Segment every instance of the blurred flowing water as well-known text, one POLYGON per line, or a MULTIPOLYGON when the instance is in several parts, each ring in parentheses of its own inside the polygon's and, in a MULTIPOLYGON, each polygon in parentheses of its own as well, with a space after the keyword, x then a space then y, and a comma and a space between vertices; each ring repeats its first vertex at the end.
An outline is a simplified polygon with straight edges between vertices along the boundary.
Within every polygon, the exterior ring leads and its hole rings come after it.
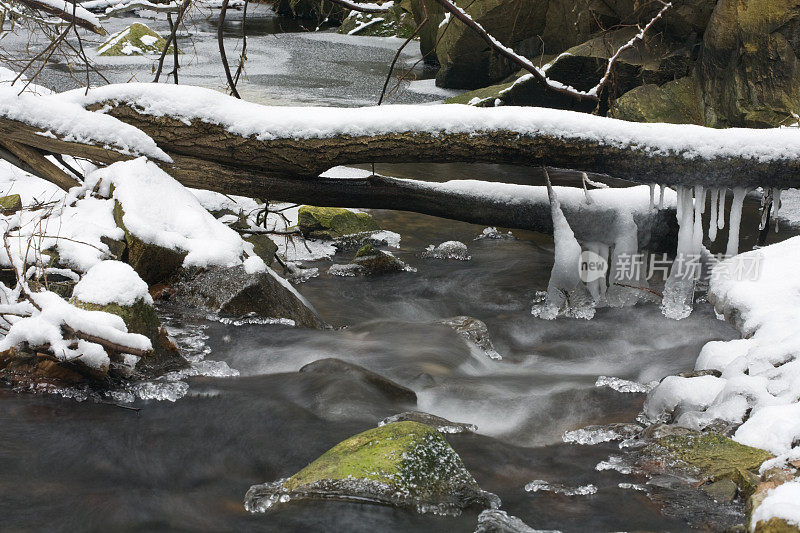
MULTIPOLYGON (((579 531, 715 529, 715 524, 740 519, 710 502, 663 505, 653 485, 654 498, 625 484, 646 482, 613 470, 596 470, 597 464, 622 453, 616 443, 582 446, 562 443, 563 432, 592 424, 634 421, 645 396, 594 386, 599 376, 612 376, 645 383, 691 368, 704 342, 734 338, 737 333, 702 303, 689 318, 678 322, 665 319, 655 305, 599 310, 593 320, 539 320, 529 313, 537 291, 545 290, 553 258, 552 237, 517 231, 515 240, 473 240, 484 228, 410 213, 375 211, 379 223, 403 236, 397 256, 418 270, 372 278, 344 278, 327 275, 327 263, 318 264, 322 273, 298 288, 336 329, 325 331, 294 329, 278 325, 233 325, 167 307, 162 309, 181 348, 238 370, 239 377, 188 377, 188 393, 176 402, 135 400, 136 412, 110 405, 46 395, 18 394, 0 388, 0 528, 4 531, 447 531, 473 531, 476 514, 444 518, 374 505, 330 502, 293 502, 261 516, 246 513, 241 503, 248 486, 289 476, 343 439, 377 425, 383 418, 412 408, 478 426, 477 434, 447 436, 481 486, 501 496, 504 510, 538 529, 579 531), (398 402, 365 383, 336 375, 297 372, 303 365, 328 356, 355 363, 416 391, 417 405, 398 402), (464 314, 484 321, 502 361, 493 360, 437 320, 464 314), (468 244, 472 259, 466 262, 419 258, 425 246, 456 239, 468 244), (573 487, 591 483, 598 487, 597 494, 573 496, 523 490, 533 479, 573 487)), ((285 23, 267 15, 252 20, 247 82, 241 88, 246 98, 277 103, 367 104, 374 98, 398 40, 345 38, 331 34, 274 33, 285 23)), ((388 174, 423 179, 482 178, 521 182, 531 170, 492 165, 389 165, 377 170, 388 174)), ((199 55, 180 73, 185 82, 221 86, 214 61, 213 23, 199 23, 192 39, 199 55)), ((748 199, 744 249, 751 248, 757 214, 748 199)), ((105 71, 120 82, 131 65, 109 65, 105 71)), ((441 99, 405 91, 407 102, 441 99)), ((226 34, 233 51, 238 30, 233 20, 226 34)), ((353 251, 340 253, 334 261, 348 262, 353 251)), ((415 50, 402 59, 407 66, 416 62, 415 50)), ((150 24, 164 32, 165 21, 150 24)), ((131 19, 109 23, 122 27, 131 19)))

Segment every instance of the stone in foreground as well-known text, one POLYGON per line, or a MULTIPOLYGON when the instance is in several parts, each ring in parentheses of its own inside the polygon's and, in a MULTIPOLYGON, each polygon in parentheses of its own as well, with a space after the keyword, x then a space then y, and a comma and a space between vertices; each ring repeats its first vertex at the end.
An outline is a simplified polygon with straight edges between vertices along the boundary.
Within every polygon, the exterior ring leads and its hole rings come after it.
POLYGON ((451 515, 459 515, 463 509, 472 508, 482 509, 499 507, 500 501, 496 495, 483 491, 466 468, 461 459, 438 431, 428 425, 408 421, 392 423, 358 434, 338 444, 292 477, 272 483, 252 486, 248 491, 245 500, 245 508, 252 512, 264 512, 277 503, 284 503, 294 499, 327 499, 408 507, 420 512, 451 515))

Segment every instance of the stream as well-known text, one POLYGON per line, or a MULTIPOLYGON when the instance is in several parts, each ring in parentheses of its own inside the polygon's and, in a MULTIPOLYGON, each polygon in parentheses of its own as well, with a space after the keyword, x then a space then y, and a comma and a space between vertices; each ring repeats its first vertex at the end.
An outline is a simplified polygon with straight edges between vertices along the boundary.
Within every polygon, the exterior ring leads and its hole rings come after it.
MULTIPOLYGON (((168 328, 186 354, 198 361, 223 362, 239 376, 182 378, 189 388, 178 401, 140 400, 126 405, 140 410, 46 394, 19 394, 0 388, 0 529, 7 531, 164 531, 474 531, 477 514, 468 512, 458 517, 429 516, 378 505, 315 501, 293 502, 262 515, 245 512, 242 501, 249 486, 290 476, 341 440, 377 425, 385 417, 414 409, 478 426, 477 433, 447 436, 482 488, 500 496, 503 509, 538 530, 585 531, 716 529, 742 521, 740 512, 700 494, 688 495, 671 480, 653 481, 596 466, 625 454, 616 441, 588 446, 562 442, 564 432, 589 425, 635 421, 645 396, 595 384, 602 375, 645 384, 692 368, 704 342, 737 338, 734 328, 717 319, 709 303, 700 303, 689 318, 677 322, 664 318, 656 304, 598 311, 593 320, 541 320, 531 316, 531 304, 547 285, 553 261, 553 237, 515 230, 513 239, 476 239, 484 227, 411 213, 371 211, 381 226, 403 236, 395 255, 418 270, 377 277, 339 277, 326 274, 329 262, 312 263, 322 274, 296 287, 336 329, 321 331, 266 324, 236 324, 162 305, 168 328), (352 362, 414 390, 417 405, 401 401, 358 379, 297 371, 309 362, 330 357, 352 362), (484 320, 501 360, 494 360, 436 321, 461 314, 484 320), (427 245, 459 239, 469 247, 470 261, 441 260, 419 257, 427 245), (573 488, 594 484, 596 494, 569 496, 546 491, 528 492, 523 487, 536 479, 573 488)), ((363 105, 374 103, 399 40, 296 33, 262 8, 250 22, 248 77, 241 88, 243 98, 273 104, 363 105)), ((379 171, 394 176, 436 180, 481 178, 512 182, 523 180, 528 170, 501 165, 381 165, 379 171)), ((222 88, 221 72, 210 72, 216 45, 214 24, 198 19, 193 37, 198 56, 181 73, 182 82, 222 88)), ((391 102, 439 101, 445 96, 429 83, 415 82, 418 89, 397 92, 391 102)), ((757 200, 748 197, 744 213, 742 251, 753 247, 758 219, 757 200)), ((104 73, 119 82, 130 77, 131 68, 150 81, 150 65, 108 61, 104 73)), ((238 40, 237 11, 226 26, 231 56, 238 40)), ((413 44, 401 59, 406 67, 416 63, 418 52, 413 44)), ((112 31, 136 19, 111 20, 112 31)), ((335 262, 348 262, 354 251, 337 254, 335 262)), ((419 64, 413 71, 422 78, 432 76, 419 64)), ((146 22, 164 33, 166 21, 146 22)), ((558 184, 571 184, 569 174, 557 178, 558 184)), ((62 79, 52 70, 45 78, 62 79)))

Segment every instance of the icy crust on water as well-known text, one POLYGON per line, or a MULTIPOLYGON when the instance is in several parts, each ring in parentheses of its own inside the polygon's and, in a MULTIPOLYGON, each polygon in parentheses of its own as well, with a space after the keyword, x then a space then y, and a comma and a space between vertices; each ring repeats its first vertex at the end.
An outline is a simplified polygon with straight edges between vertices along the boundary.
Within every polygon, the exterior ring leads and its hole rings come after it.
POLYGON ((647 384, 643 384, 636 382, 615 377, 601 376, 596 379, 595 387, 608 387, 618 392, 625 393, 646 393, 652 390, 659 382, 654 382, 647 384))
POLYGON ((743 157, 765 162, 800 157, 800 131, 792 128, 758 130, 746 129, 715 129, 689 125, 634 123, 575 112, 551 109, 509 107, 481 108, 465 105, 430 106, 396 105, 363 108, 287 107, 264 106, 240 100, 210 89, 162 84, 127 83, 94 88, 86 96, 81 89, 50 98, 54 106, 69 101, 85 105, 109 101, 133 104, 139 112, 155 116, 168 116, 187 121, 198 120, 222 126, 231 133, 266 140, 281 138, 323 138, 335 135, 377 135, 408 131, 459 133, 506 130, 515 131, 522 135, 548 135, 565 139, 582 139, 620 148, 633 147, 656 154, 679 154, 688 159, 719 157, 743 157))
POLYGON ((589 426, 576 430, 566 431, 562 437, 563 442, 584 445, 591 445, 606 442, 629 439, 637 435, 643 428, 635 424, 626 424, 620 423, 601 426, 589 426))
POLYGON ((527 492, 540 492, 538 491, 550 492, 567 496, 582 496, 596 494, 598 490, 596 486, 592 484, 571 488, 558 484, 552 484, 542 480, 534 480, 527 484, 524 487, 527 492))
POLYGON ((695 368, 717 374, 686 378, 675 376, 668 377, 651 392, 645 404, 645 414, 652 420, 667 417, 679 409, 676 424, 694 429, 701 429, 718 420, 739 426, 732 438, 739 443, 766 450, 778 456, 792 454, 800 442, 800 368, 800 278, 797 274, 797 266, 800 262, 800 236, 783 242, 742 254, 722 262, 715 267, 709 289, 709 298, 718 312, 739 329, 744 338, 728 342, 710 342, 701 351, 695 368), (756 277, 741 279, 735 275, 736 271, 749 261, 756 262, 761 270, 756 277))

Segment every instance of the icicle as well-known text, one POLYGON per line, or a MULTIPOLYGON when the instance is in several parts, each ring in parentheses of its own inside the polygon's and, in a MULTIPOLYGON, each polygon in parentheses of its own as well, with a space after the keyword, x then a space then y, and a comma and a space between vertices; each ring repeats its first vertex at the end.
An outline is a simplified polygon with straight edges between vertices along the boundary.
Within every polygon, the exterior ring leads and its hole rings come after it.
POLYGON ((683 203, 684 193, 684 186, 680 185, 676 187, 677 196, 676 215, 679 225, 682 219, 682 214, 684 202, 683 203))
POLYGON ((725 228, 725 204, 727 189, 723 187, 720 191, 718 199, 719 199, 718 208, 717 228, 721 230, 725 228))
POLYGON ((649 210, 651 211, 654 209, 655 205, 655 188, 656 184, 651 183, 650 185, 649 183, 650 195, 649 210))
POLYGON ((772 209, 772 200, 773 188, 762 188, 762 196, 760 204, 761 217, 759 225, 759 231, 763 231, 767 224, 767 219, 772 209))
POLYGON ((782 189, 774 189, 773 200, 773 211, 772 216, 775 222, 775 230, 777 234, 779 227, 778 217, 779 211, 781 207, 781 197, 782 189))
POLYGON ((703 188, 698 186, 697 191, 699 199, 693 206, 692 188, 678 186, 678 202, 677 206, 679 229, 676 260, 665 284, 661 306, 662 312, 666 317, 679 320, 691 315, 693 304, 695 279, 689 263, 694 259, 693 255, 698 254, 695 244, 697 240, 696 233, 700 234, 699 240, 702 240, 702 224, 700 230, 696 232, 696 218, 700 218, 702 211, 702 201, 705 197, 703 188))
POLYGON ((716 240, 718 228, 717 226, 718 222, 718 207, 720 188, 712 189, 711 188, 710 195, 711 210, 709 220, 708 236, 710 241, 713 242, 716 240))
POLYGON ((586 172, 582 172, 582 183, 586 201, 587 204, 591 204, 594 202, 593 201, 590 196, 589 193, 587 186, 587 182, 590 181, 586 172))
POLYGON ((737 187, 733 189, 733 199, 729 219, 729 239, 728 239, 726 255, 730 257, 737 255, 739 246, 739 236, 743 203, 746 195, 747 190, 742 187, 737 187))
POLYGON ((588 251, 596 255, 595 259, 601 264, 606 265, 606 272, 595 271, 583 273, 588 277, 583 279, 586 283, 586 287, 593 299, 597 304, 604 303, 607 286, 607 282, 606 275, 609 273, 607 268, 609 249, 608 245, 598 242, 584 243, 584 248, 588 251))
POLYGON ((660 187, 660 194, 658 208, 659 210, 663 210, 664 206, 664 198, 665 188, 666 186, 662 184, 662 185, 658 186, 660 187))
POLYGON ((695 196, 693 218, 692 254, 698 253, 702 246, 704 235, 702 223, 702 215, 705 210, 706 191, 702 185, 697 185, 694 189, 695 196))

